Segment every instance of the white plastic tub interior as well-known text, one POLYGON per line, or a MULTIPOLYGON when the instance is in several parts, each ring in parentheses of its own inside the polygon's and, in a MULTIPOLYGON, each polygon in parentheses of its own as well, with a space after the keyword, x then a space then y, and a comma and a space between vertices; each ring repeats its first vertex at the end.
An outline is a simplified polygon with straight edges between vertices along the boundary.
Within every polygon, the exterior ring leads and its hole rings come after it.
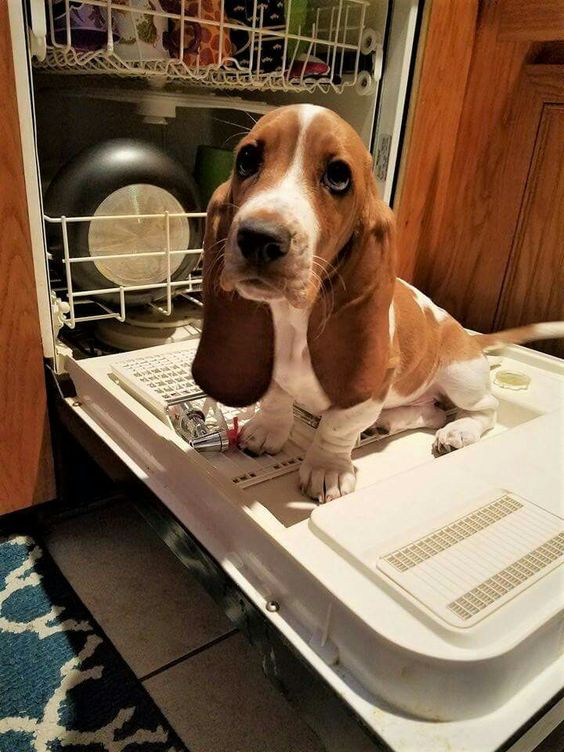
MULTIPOLYGON (((447 749, 447 742, 458 750, 493 750, 560 689, 561 679, 558 660, 561 653, 563 597, 562 557, 552 556, 548 566, 466 624, 443 618, 373 564, 391 551, 471 513, 507 493, 524 503, 519 513, 540 514, 550 534, 562 530, 564 365, 558 360, 521 347, 504 348, 493 366, 527 374, 531 380, 527 390, 511 391, 492 385, 500 404, 498 424, 477 444, 436 460, 431 455, 432 432, 420 431, 394 436, 356 450, 354 460, 359 472, 357 492, 319 508, 298 491, 296 471, 244 488, 219 470, 226 456, 197 454, 170 428, 109 376, 118 355, 67 363, 81 403, 76 409, 207 547, 260 608, 271 598, 280 603, 280 612, 268 615, 314 666, 395 750, 447 749), (414 739, 432 738, 440 739, 440 746, 418 746, 414 739), (514 712, 525 695, 521 716, 514 712)), ((474 553, 488 558, 495 541, 476 535, 474 553)), ((520 548, 534 545, 528 540, 515 543, 520 548)), ((503 558, 488 564, 503 569, 503 558)), ((159 353, 177 345, 146 351, 159 353)))

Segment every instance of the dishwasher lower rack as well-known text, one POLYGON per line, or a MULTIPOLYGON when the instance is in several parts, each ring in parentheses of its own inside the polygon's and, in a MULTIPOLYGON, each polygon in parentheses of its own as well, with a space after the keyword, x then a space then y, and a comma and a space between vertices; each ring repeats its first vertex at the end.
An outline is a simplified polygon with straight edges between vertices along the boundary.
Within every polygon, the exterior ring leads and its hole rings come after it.
POLYGON ((173 248, 171 229, 175 222, 201 222, 206 218, 206 212, 165 212, 159 213, 144 213, 83 216, 68 216, 55 217, 44 215, 45 226, 61 237, 62 257, 61 289, 51 292, 54 322, 57 331, 64 326, 74 330, 77 324, 112 319, 124 323, 131 308, 129 297, 130 293, 150 292, 158 298, 157 303, 150 304, 168 318, 172 315, 175 301, 180 296, 191 296, 202 291, 202 247, 173 248), (91 264, 97 266, 101 263, 113 264, 128 261, 134 264, 149 259, 162 265, 161 281, 123 284, 87 289, 78 285, 74 275, 77 265, 91 264), (109 224, 113 226, 116 238, 127 237, 127 241, 120 244, 128 249, 123 251, 115 240, 108 252, 91 255, 82 255, 76 252, 71 241, 72 234, 70 228, 85 225, 90 228, 109 224), (137 234, 151 226, 158 239, 159 249, 131 248, 132 224, 138 225, 137 234), (193 258, 191 272, 181 279, 174 279, 175 266, 187 257, 193 258), (106 302, 110 295, 118 301, 113 304, 106 302))
MULTIPOLYGON (((491 386, 501 403, 497 428, 478 444, 434 460, 430 453, 433 435, 422 431, 389 438, 355 450, 359 489, 347 497, 319 507, 301 496, 294 471, 245 486, 187 445, 155 411, 115 380, 123 354, 67 363, 77 394, 73 408, 209 551, 241 589, 307 661, 393 750, 404 752, 449 747, 460 752, 493 752, 559 691, 563 607, 560 437, 564 399, 564 369, 560 360, 512 346, 503 351, 501 366, 530 378, 528 390, 514 391, 491 386)), ((176 350, 166 347, 135 354, 144 357, 176 350)))
POLYGON ((156 83, 179 82, 231 89, 340 92, 347 87, 355 87, 360 94, 372 93, 375 87, 374 54, 381 46, 381 37, 367 25, 367 12, 371 4, 366 0, 288 0, 240 3, 233 0, 87 0, 81 3, 47 0, 47 19, 43 31, 31 28, 36 67, 61 72, 150 78, 156 83))

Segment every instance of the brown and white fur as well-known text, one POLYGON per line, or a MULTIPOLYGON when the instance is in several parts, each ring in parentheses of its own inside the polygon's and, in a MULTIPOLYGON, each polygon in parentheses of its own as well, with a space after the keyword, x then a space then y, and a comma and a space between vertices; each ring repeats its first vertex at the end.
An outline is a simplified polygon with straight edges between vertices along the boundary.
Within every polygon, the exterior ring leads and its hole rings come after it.
POLYGON ((290 436, 293 402, 322 417, 299 472, 301 488, 309 496, 322 502, 343 496, 356 488, 351 453, 359 433, 373 425, 390 432, 419 427, 437 428, 434 451, 440 454, 474 443, 495 423, 497 401, 490 392, 489 366, 482 350, 494 344, 564 335, 564 323, 534 325, 495 335, 469 335, 451 316, 414 288, 394 276, 394 222, 392 212, 377 196, 370 156, 354 130, 333 112, 310 104, 281 108, 262 118, 238 146, 238 159, 259 157, 257 170, 248 175, 237 166, 230 180, 219 188, 210 202, 204 247, 204 329, 192 372, 197 382, 209 395, 228 405, 243 406, 260 400, 260 410, 242 431, 241 445, 255 453, 278 453, 290 436), (351 181, 347 190, 336 194, 327 186, 327 165, 337 160, 349 167, 351 181), (264 232, 273 234, 274 259, 251 255, 247 246, 264 232), (444 411, 436 405, 439 399, 457 407, 456 418, 447 424, 444 411))

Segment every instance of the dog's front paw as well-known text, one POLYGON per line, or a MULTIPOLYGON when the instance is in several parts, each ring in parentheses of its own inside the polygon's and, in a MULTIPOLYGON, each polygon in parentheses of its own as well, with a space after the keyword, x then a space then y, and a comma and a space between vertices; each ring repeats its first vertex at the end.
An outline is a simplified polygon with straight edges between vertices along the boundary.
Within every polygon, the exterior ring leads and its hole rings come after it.
POLYGON ((302 492, 320 503, 324 503, 353 492, 356 486, 356 476, 354 467, 350 458, 344 458, 325 452, 313 445, 308 451, 300 468, 299 474, 300 488, 302 492))
POLYGON ((274 454, 279 453, 289 438, 291 427, 291 423, 283 420, 274 421, 272 417, 259 412, 243 426, 239 438, 239 447, 256 455, 260 455, 265 453, 274 454))
POLYGON ((456 420, 437 431, 432 449, 434 456, 438 457, 477 442, 480 438, 481 433, 479 424, 473 419, 468 418, 456 420))

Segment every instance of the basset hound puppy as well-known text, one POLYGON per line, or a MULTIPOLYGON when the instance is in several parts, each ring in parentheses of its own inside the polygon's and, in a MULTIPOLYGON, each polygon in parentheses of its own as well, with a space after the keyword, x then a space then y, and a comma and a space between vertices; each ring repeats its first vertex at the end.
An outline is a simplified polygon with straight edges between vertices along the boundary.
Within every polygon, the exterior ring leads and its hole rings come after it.
POLYGON ((263 117, 239 143, 232 178, 217 189, 210 202, 204 244, 204 319, 202 335, 192 374, 204 392, 228 406, 245 406, 260 400, 260 409, 242 430, 240 445, 254 453, 277 453, 287 440, 293 423, 293 402, 322 417, 299 472, 301 489, 320 503, 342 496, 355 489, 355 471, 350 457, 359 433, 376 424, 384 433, 419 427, 437 428, 434 451, 440 454, 474 443, 495 423, 497 401, 490 392, 489 364, 482 351, 491 345, 564 335, 564 323, 534 325, 492 335, 469 335, 452 317, 415 288, 394 276, 394 215, 377 195, 370 155, 354 130, 333 111, 307 104, 279 108, 263 117), (446 400, 457 408, 455 419, 448 423, 437 402, 446 400))

